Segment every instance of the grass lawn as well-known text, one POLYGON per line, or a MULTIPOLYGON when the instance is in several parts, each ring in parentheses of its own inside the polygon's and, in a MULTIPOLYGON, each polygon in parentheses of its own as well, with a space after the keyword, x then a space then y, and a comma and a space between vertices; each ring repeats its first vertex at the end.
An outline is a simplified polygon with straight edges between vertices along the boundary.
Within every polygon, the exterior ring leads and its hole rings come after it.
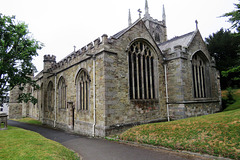
POLYGON ((63 159, 70 160, 74 160, 81 159, 74 152, 70 150, 58 143, 54 141, 47 139, 39 134, 34 132, 25 130, 23 129, 10 126, 9 125, 7 130, 1 130, 0 133, 0 159, 13 159, 19 160, 38 159, 63 160, 63 159))
POLYGON ((41 125, 43 124, 39 121, 32 118, 26 117, 25 118, 17 119, 12 119, 12 120, 25 123, 33 124, 37 125, 41 125))
POLYGON ((227 157, 235 159, 240 159, 240 94, 240 90, 236 90, 235 95, 237 99, 235 103, 230 106, 229 105, 230 109, 226 108, 226 110, 231 110, 209 115, 203 116, 184 119, 170 122, 166 122, 150 124, 142 125, 134 127, 126 131, 119 135, 120 139, 128 141, 132 141, 140 143, 144 143, 158 146, 162 146, 174 149, 185 150, 195 152, 206 153, 211 155, 227 157), (235 108, 235 110, 231 109, 235 108))
MULTIPOLYGON (((234 103, 229 105, 224 111, 228 111, 238 109, 240 109, 240 89, 233 89, 233 98, 237 101, 234 103)), ((227 95, 226 97, 227 91, 226 90, 224 91, 222 91, 222 97, 226 99, 227 95)))

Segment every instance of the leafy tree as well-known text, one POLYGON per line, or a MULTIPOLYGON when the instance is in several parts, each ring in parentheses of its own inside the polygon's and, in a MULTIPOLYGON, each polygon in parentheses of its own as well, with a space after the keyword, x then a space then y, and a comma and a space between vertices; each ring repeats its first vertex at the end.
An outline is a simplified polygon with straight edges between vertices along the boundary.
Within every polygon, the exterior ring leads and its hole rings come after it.
MULTIPOLYGON (((20 90, 23 90, 26 85, 29 84, 35 89, 39 88, 38 87, 35 82, 31 79, 31 75, 36 71, 36 69, 32 62, 34 56, 38 56, 37 50, 42 48, 42 44, 31 37, 29 30, 28 32, 28 27, 25 23, 21 22, 16 22, 15 16, 9 17, 11 16, 5 16, 0 13, 0 97, 5 97, 8 91, 12 89, 16 86, 18 86, 20 90)), ((31 94, 23 93, 19 98, 20 102, 22 101, 26 102, 30 101, 36 104, 36 99, 31 94)))
POLYGON ((226 17, 230 17, 229 20, 230 23, 232 23, 232 27, 230 28, 236 29, 238 33, 237 35, 240 36, 240 2, 239 0, 239 4, 234 4, 237 10, 231 11, 233 12, 226 13, 222 16, 226 17))
POLYGON ((215 33, 214 33, 207 38, 205 40, 207 44, 208 49, 212 57, 213 56, 214 57, 216 61, 216 65, 217 69, 221 71, 229 69, 236 65, 238 62, 238 53, 237 55, 238 46, 240 43, 240 39, 234 35, 231 31, 227 30, 225 30, 222 28, 221 30, 215 33))
MULTIPOLYGON (((240 2, 239 0, 239 4, 234 4, 236 8, 237 9, 233 11, 225 14, 222 16, 229 17, 230 17, 229 20, 230 23, 232 23, 232 27, 230 27, 237 30, 236 37, 240 39, 240 2)), ((240 59, 238 58, 237 65, 232 68, 229 69, 225 71, 222 71, 222 75, 229 78, 237 84, 239 85, 240 77, 240 59)), ((239 47, 237 51, 239 56, 240 54, 240 42, 238 46, 239 47)))
POLYGON ((231 84, 229 86, 231 85, 232 86, 240 87, 240 65, 237 66, 225 71, 222 71, 221 74, 224 78, 227 78, 229 83, 227 84, 231 84))
POLYGON ((222 71, 221 74, 224 76, 222 77, 227 77, 231 78, 231 80, 239 81, 240 79, 240 65, 238 66, 237 66, 226 71, 222 71))
MULTIPOLYGON (((221 72, 230 69, 239 64, 238 46, 240 45, 240 38, 235 36, 235 34, 230 32, 231 31, 227 30, 221 29, 221 30, 215 33, 214 33, 207 38, 205 39, 210 55, 214 57, 216 61, 216 65, 217 69, 221 72)), ((224 90, 225 89, 229 86, 232 85, 232 81, 231 78, 227 77, 223 77, 222 74, 220 79, 221 81, 221 86, 224 90)))

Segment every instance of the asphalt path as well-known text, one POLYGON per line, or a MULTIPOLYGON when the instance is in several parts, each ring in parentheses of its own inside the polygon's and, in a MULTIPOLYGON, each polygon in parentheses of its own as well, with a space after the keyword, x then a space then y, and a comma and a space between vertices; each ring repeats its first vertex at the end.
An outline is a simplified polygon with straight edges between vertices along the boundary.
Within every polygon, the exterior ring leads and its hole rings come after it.
POLYGON ((206 158, 175 152, 162 149, 155 149, 148 147, 137 146, 121 143, 110 141, 103 139, 93 138, 85 136, 75 134, 60 130, 54 129, 47 127, 34 125, 8 120, 8 125, 17 127, 36 132, 47 138, 55 141, 60 143, 66 147, 76 152, 82 156, 84 160, 198 160, 206 158))

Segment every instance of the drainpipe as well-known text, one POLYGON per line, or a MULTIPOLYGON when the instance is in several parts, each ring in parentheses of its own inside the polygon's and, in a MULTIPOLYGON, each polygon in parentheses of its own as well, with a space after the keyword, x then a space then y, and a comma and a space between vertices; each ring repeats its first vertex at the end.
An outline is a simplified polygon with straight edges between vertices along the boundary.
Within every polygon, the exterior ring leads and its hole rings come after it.
POLYGON ((93 114, 94 118, 93 116, 94 120, 93 127, 93 133, 92 131, 93 134, 93 138, 95 136, 95 132, 96 118, 96 81, 95 77, 96 71, 95 70, 96 58, 94 54, 93 57, 93 108, 94 116, 93 114))
POLYGON ((56 84, 56 73, 55 76, 55 98, 54 96, 55 100, 54 109, 55 109, 55 113, 54 126, 55 129, 56 125, 56 106, 57 108, 56 102, 57 104, 56 99, 56 89, 57 91, 56 87, 57 89, 56 84))
POLYGON ((167 76, 167 65, 165 62, 164 66, 165 78, 165 83, 166 93, 166 97, 167 111, 167 117, 168 121, 170 121, 169 114, 169 102, 168 89, 167 76))

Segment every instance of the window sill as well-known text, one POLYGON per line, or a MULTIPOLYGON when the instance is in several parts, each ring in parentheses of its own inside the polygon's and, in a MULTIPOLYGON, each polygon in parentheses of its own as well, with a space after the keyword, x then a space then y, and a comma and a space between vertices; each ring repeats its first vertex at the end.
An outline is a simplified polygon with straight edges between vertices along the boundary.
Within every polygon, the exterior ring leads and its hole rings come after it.
POLYGON ((130 99, 131 102, 158 102, 158 99, 130 99))

